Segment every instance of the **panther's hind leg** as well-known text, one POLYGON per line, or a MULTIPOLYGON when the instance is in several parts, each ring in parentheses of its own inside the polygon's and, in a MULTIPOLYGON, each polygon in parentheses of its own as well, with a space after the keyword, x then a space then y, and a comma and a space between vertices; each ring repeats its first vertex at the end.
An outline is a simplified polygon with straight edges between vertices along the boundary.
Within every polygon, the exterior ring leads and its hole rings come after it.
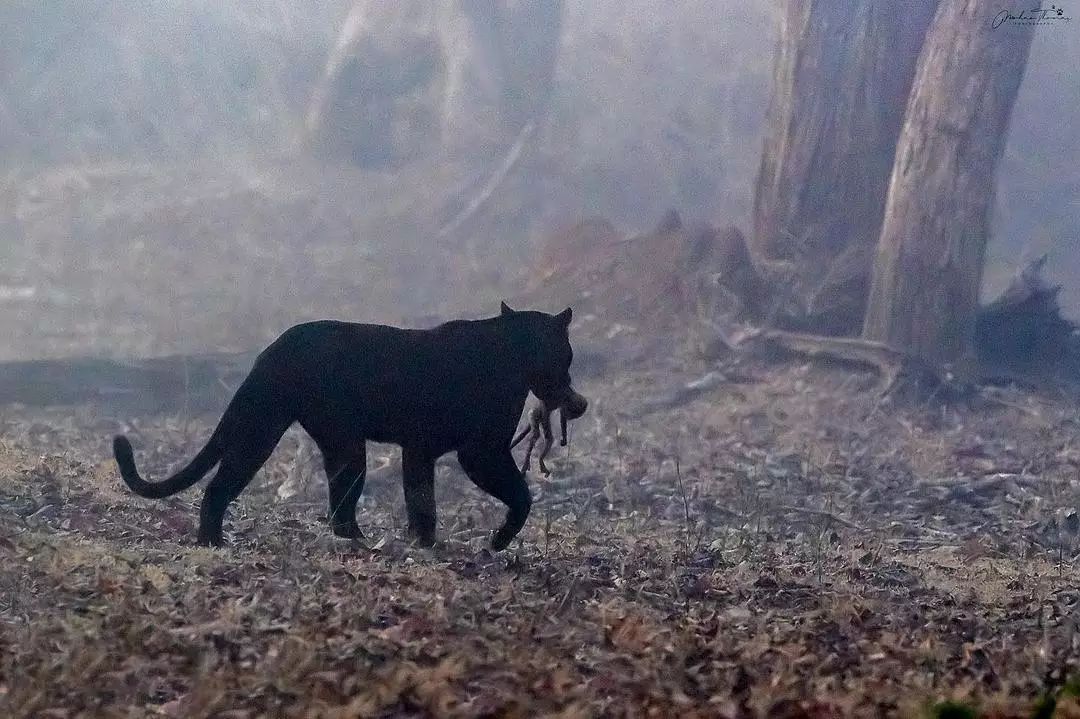
POLYGON ((207 486, 201 506, 198 534, 198 544, 206 546, 221 546, 222 540, 224 515, 227 507, 244 489, 269 457, 291 422, 283 418, 271 419, 260 417, 267 422, 258 426, 248 424, 229 434, 228 444, 217 471, 207 486))
POLYGON ((513 457, 507 448, 491 448, 463 449, 458 452, 458 460, 468 477, 481 489, 503 502, 509 508, 503 524, 494 534, 491 543, 492 548, 497 551, 506 548, 523 526, 530 512, 532 500, 525 478, 516 465, 513 457))
POLYGON ((362 533, 356 519, 356 506, 364 490, 366 473, 366 450, 362 442, 359 449, 350 454, 341 456, 330 454, 324 455, 324 464, 328 481, 329 519, 333 533, 339 537, 352 538, 362 538, 362 533))
POLYGON ((430 547, 435 544, 436 511, 434 493, 434 459, 421 450, 402 447, 403 487, 408 516, 408 532, 422 546, 430 547))

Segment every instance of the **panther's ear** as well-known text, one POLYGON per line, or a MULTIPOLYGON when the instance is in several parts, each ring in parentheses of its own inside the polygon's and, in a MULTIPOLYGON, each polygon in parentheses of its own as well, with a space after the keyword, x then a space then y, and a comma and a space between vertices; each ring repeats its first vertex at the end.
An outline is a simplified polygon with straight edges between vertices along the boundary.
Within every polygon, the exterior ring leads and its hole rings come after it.
POLYGON ((500 315, 503 316, 507 315, 514 314, 515 311, 508 306, 504 301, 500 301, 500 315))
POLYGON ((568 327, 572 319, 572 309, 568 307, 567 309, 560 313, 556 316, 564 325, 568 327))

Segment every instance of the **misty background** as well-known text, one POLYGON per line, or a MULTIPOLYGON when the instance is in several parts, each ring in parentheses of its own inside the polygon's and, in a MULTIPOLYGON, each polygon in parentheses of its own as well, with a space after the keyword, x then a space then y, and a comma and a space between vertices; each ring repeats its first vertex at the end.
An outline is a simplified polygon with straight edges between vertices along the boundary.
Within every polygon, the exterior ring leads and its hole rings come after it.
MULTIPOLYGON (((583 217, 603 216, 624 232, 647 231, 672 207, 686 218, 747 229, 780 12, 771 1, 753 0, 734 6, 702 0, 565 1, 560 15, 551 3, 511 3, 494 21, 482 2, 258 1, 13 0, 0 9, 0 329, 9 340, 0 347, 0 359, 96 354, 123 356, 259 347, 294 322, 320 317, 428 325, 452 315, 489 315, 533 277, 545 238, 583 217)), ((1067 316, 1080 316, 1080 166, 1080 134, 1071 129, 1080 114, 1080 48, 1073 27, 1038 28, 1001 165, 983 292, 993 294, 1025 258, 1048 251, 1048 276, 1065 285, 1061 299, 1067 316)))

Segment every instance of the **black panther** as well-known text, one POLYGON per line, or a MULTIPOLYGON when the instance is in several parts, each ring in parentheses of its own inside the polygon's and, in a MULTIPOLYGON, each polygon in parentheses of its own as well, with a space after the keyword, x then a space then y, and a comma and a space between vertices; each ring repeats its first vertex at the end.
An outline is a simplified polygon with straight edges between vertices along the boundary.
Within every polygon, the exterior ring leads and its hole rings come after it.
POLYGON ((198 543, 220 546, 225 511, 263 465, 287 429, 297 421, 320 447, 329 484, 329 516, 333 533, 343 537, 360 537, 354 510, 364 488, 367 440, 397 444, 402 448, 403 483, 410 535, 422 546, 434 545, 436 518, 433 487, 435 460, 453 450, 464 472, 479 487, 509 507, 504 523, 491 538, 492 549, 504 550, 524 525, 533 502, 524 477, 509 448, 529 391, 571 420, 583 415, 589 403, 572 388, 569 372, 573 357, 568 331, 572 316, 571 308, 555 315, 534 311, 515 311, 502 303, 500 316, 477 320, 454 320, 427 330, 325 320, 292 326, 262 352, 230 402, 207 444, 186 467, 162 482, 147 482, 138 475, 129 441, 122 435, 114 438, 113 449, 123 480, 138 495, 158 499, 188 489, 218 464, 201 503, 198 543))

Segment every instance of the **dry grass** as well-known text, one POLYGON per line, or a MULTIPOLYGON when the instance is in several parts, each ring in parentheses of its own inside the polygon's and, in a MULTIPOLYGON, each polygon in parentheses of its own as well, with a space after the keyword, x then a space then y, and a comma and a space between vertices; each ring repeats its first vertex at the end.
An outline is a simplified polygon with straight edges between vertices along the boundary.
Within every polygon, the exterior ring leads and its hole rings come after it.
MULTIPOLYGON (((432 551, 404 544, 404 513, 394 469, 374 471, 359 517, 368 537, 362 544, 334 539, 322 522, 324 491, 319 473, 291 501, 275 502, 273 490, 291 470, 297 435, 291 435, 228 521, 230 549, 194 549, 195 495, 152 504, 124 493, 106 457, 107 438, 120 424, 100 408, 6 411, 0 520, 0 708, 6 716, 304 716, 780 716, 914 714, 933 699, 956 697, 1023 714, 1052 680, 1076 670, 1076 546, 1065 517, 1076 508, 1076 412, 1067 404, 1017 395, 978 407, 881 407, 846 374, 796 365, 743 367, 744 383, 723 385, 682 409, 634 416, 640 405, 693 375, 631 371, 584 384, 595 405, 575 429, 569 452, 556 458, 553 481, 533 480, 536 506, 520 542, 499 556, 485 550, 488 533, 501 519, 500 507, 473 489, 450 462, 439 470, 440 544, 432 551)), ((157 476, 192 453, 214 418, 140 417, 126 420, 147 471, 157 476)))
MULTIPOLYGON (((920 715, 933 701, 957 698, 1003 716, 1026 716, 1043 693, 1077 672, 1077 522, 1080 419, 1073 400, 995 390, 966 405, 882 403, 868 377, 802 364, 709 367, 680 353, 691 311, 658 340, 626 318, 648 310, 672 317, 670 275, 695 268, 668 244, 605 278, 604 301, 584 302, 585 286, 542 285, 553 310, 574 303, 579 358, 607 363, 580 387, 594 401, 547 481, 532 477, 536 507, 519 543, 495 556, 485 546, 503 510, 469 485, 451 461, 439 466, 440 545, 428 551, 406 545, 395 453, 379 447, 359 517, 366 541, 338 541, 325 526, 325 491, 315 458, 298 459, 299 434, 291 433, 228 520, 229 549, 193 548, 197 493, 149 504, 124 491, 108 458, 108 437, 122 429, 134 438, 141 466, 158 478, 194 453, 216 417, 117 416, 106 407, 0 408, 0 716, 21 717, 715 716, 756 717, 920 715), (685 405, 681 388, 711 371, 720 379, 685 405), (277 502, 275 490, 289 477, 309 477, 292 500, 277 502), (624 361, 651 341, 656 351, 635 365, 624 361)), ((303 106, 347 2, 305 7, 243 2, 189 37, 166 8, 129 12, 104 0, 85 44, 56 54, 27 34, 7 51, 24 71, 1 88, 35 132, 26 152, 73 163, 36 167, 19 154, 0 177, 0 359, 90 354, 125 356, 259 347, 292 322, 322 316, 394 322, 495 310, 500 294, 523 288, 535 233, 578 212, 605 212, 641 229, 674 205, 720 221, 747 211, 765 90, 766 58, 749 52, 774 25, 766 9, 716 21, 714 3, 694 2, 664 16, 649 1, 574 10, 550 128, 480 218, 437 247, 430 238, 468 202, 490 168, 419 165, 386 175, 310 164, 289 154, 303 106), (118 82, 128 90, 103 135, 78 130, 118 82), (144 60, 160 55, 177 82, 138 72, 144 60), (253 70, 247 96, 228 91, 253 70)), ((1047 228, 1068 226, 1059 196, 1047 191, 1047 228)), ((180 13, 197 16, 216 4, 199 2, 180 13)), ((1058 95, 1062 83, 1025 84, 1058 95)))
MULTIPOLYGON (((470 486, 451 461, 439 466, 440 544, 432 551, 406 546, 395 452, 378 447, 360 519, 366 542, 337 541, 324 525, 325 493, 316 458, 298 459, 299 433, 291 433, 230 517, 228 550, 194 549, 197 493, 151 504, 123 492, 108 456, 108 437, 121 430, 133 436, 141 467, 157 478, 195 453, 216 416, 119 416, 106 406, 0 409, 0 715, 13 717, 272 716, 871 716, 920 713, 932 701, 954 697, 1023 716, 1044 691, 1077 670, 1076 604, 1077 414, 1073 400, 990 390, 969 404, 881 402, 874 378, 811 365, 707 364, 683 352, 696 312, 654 302, 650 291, 687 264, 642 261, 642 272, 622 271, 588 303, 585 286, 551 284, 546 309, 580 308, 574 339, 590 411, 574 428, 570 451, 557 450, 550 482, 534 477, 535 509, 518 545, 496 556, 485 549, 503 510, 470 486), (662 339, 628 322, 623 300, 676 317, 662 339), (292 499, 279 503, 276 490, 290 475, 310 478, 292 499), (623 361, 650 344, 661 350, 636 363, 623 361), (684 388, 712 371, 694 400, 684 388)), ((500 289, 520 287, 529 266, 425 245, 422 224, 389 179, 299 166, 285 170, 166 172, 51 171, 5 184, 0 201, 17 213, 25 241, 6 244, 3 285, 36 287, 39 296, 6 299, 0 331, 16 340, 0 351, 22 357, 93 353, 118 355, 257 347, 290 322, 317 315, 395 322, 406 314, 496 307, 500 289), (374 221, 349 204, 358 187, 385 211, 374 221), (389 219, 412 225, 396 245, 378 240, 389 219)))

